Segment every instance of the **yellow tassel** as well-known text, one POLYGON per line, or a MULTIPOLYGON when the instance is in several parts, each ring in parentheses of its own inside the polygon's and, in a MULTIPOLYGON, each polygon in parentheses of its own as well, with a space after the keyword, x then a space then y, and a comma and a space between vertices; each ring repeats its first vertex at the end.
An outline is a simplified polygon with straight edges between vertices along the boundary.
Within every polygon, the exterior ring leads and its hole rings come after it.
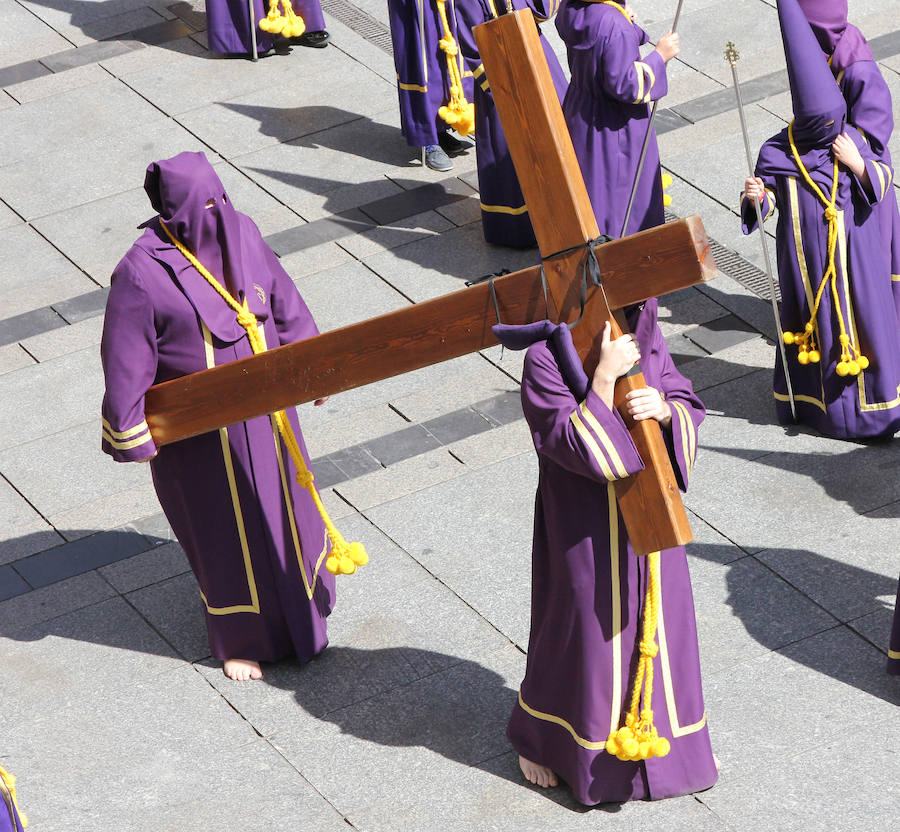
POLYGON ((262 31, 274 34, 280 34, 287 38, 298 37, 306 31, 305 21, 293 9, 291 0, 280 0, 283 7, 283 13, 279 8, 279 0, 270 0, 268 13, 265 18, 260 20, 258 26, 262 31))
POLYGON ((669 207, 672 203, 672 196, 664 192, 673 184, 673 179, 671 175, 665 172, 661 172, 661 177, 663 193, 663 203, 664 207, 669 207))
POLYGON ((0 765, 0 777, 8 790, 16 812, 23 828, 28 826, 28 820, 24 813, 20 810, 17 800, 16 784, 16 778, 0 765))
MULTIPOLYGON (((315 486, 314 476, 307 466, 285 411, 281 410, 272 414, 278 430, 295 466, 297 483, 309 493, 326 528, 331 547, 325 562, 327 570, 333 574, 353 574, 357 567, 369 563, 368 555, 363 545, 358 542, 348 544, 332 521, 315 486)), ((169 230, 161 221, 161 226, 175 246, 235 312, 237 322, 246 330, 253 354, 264 352, 266 348, 259 331, 256 317, 249 308, 247 299, 240 305, 225 288, 169 230)), ((286 7, 290 12, 290 0, 284 0, 286 7)))
POLYGON ((652 699, 653 679, 653 658, 659 653, 656 641, 657 620, 661 603, 660 572, 660 552, 655 552, 648 556, 649 574, 647 591, 644 604, 644 615, 642 639, 639 645, 640 656, 635 675, 630 709, 625 718, 625 725, 612 732, 606 742, 606 751, 621 760, 635 762, 655 757, 663 757, 669 753, 670 743, 666 738, 660 737, 653 723, 652 699), (639 711, 642 688, 644 696, 644 708, 639 711))
POLYGON ((442 22, 443 36, 439 42, 440 49, 445 53, 448 71, 448 77, 450 89, 450 101, 438 110, 439 117, 456 130, 459 135, 466 136, 474 133, 474 105, 467 101, 463 89, 462 79, 456 58, 459 52, 459 48, 452 34, 446 12, 446 0, 436 0, 438 12, 442 22))

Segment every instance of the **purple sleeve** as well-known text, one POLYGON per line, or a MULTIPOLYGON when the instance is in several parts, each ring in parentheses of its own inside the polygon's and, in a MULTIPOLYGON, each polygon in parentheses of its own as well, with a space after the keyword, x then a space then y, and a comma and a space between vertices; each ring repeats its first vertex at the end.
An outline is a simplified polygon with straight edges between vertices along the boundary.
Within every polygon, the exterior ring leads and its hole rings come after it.
POLYGON ((144 412, 144 396, 154 381, 157 369, 157 344, 153 305, 137 274, 127 260, 123 260, 113 273, 106 309, 101 346, 101 357, 106 385, 102 408, 102 450, 120 462, 138 461, 152 457, 157 449, 149 431, 144 412))
POLYGON ((891 165, 880 158, 872 149, 861 134, 857 131, 851 128, 847 131, 855 142, 865 164, 865 170, 868 175, 868 186, 853 172, 842 166, 851 178, 855 190, 869 205, 875 205, 885 197, 893 183, 893 170, 891 165))
MULTIPOLYGON (((774 176, 761 176, 757 170, 756 175, 763 179, 765 190, 764 198, 760 206, 763 222, 767 221, 774 213, 777 206, 776 188, 774 176)), ((745 235, 752 233, 758 227, 758 217, 752 201, 742 191, 740 197, 740 211, 742 230, 745 235)))
POLYGON ((665 62, 655 50, 642 60, 632 35, 617 26, 610 35, 603 47, 601 56, 600 79, 604 91, 613 98, 626 103, 636 104, 647 103, 663 97, 667 91, 667 82, 665 62))
POLYGON ((273 276, 271 307, 274 321, 278 334, 280 346, 309 338, 320 333, 311 314, 296 286, 281 265, 277 257, 267 245, 265 245, 267 263, 273 276))
POLYGON ((847 67, 840 82, 841 89, 848 106, 848 121, 865 135, 874 152, 879 158, 884 156, 894 126, 892 102, 890 91, 875 61, 858 61, 847 67))
POLYGON ((545 343, 541 343, 527 350, 522 385, 523 408, 537 452, 573 473, 596 481, 607 482, 622 479, 643 469, 643 463, 620 415, 607 407, 593 391, 589 391, 585 400, 579 404, 564 382, 556 362, 545 343))
POLYGON ((705 417, 705 407, 699 398, 694 394, 691 382, 678 371, 671 357, 661 332, 658 327, 654 336, 653 351, 657 355, 661 365, 660 382, 661 389, 671 410, 672 420, 669 429, 662 429, 669 453, 681 490, 686 491, 698 448, 698 429, 705 417))

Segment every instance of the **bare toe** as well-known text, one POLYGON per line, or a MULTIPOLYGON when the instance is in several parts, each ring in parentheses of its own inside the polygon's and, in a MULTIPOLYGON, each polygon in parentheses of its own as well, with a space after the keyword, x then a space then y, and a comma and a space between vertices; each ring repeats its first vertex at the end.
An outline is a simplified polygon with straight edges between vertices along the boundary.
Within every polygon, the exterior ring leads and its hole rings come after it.
POLYGON ((262 677, 262 673, 258 663, 252 660, 231 659, 224 661, 223 670, 224 674, 229 678, 235 681, 246 681, 252 679, 258 679, 262 677))

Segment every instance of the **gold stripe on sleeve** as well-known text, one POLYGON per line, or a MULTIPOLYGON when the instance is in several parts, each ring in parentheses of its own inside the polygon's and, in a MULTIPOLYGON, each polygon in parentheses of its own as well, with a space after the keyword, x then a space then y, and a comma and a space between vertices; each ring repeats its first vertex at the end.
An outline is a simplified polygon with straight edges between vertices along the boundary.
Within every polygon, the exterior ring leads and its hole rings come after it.
POLYGON ((102 438, 115 449, 120 450, 125 450, 142 445, 152 440, 152 436, 148 432, 144 435, 142 435, 130 440, 122 441, 114 439, 105 428, 102 431, 102 438))
POLYGON ((130 438, 149 429, 147 422, 144 420, 134 426, 123 431, 118 431, 114 430, 106 418, 102 418, 102 425, 106 432, 113 438, 122 440, 130 438))
POLYGON ((888 649, 888 658, 897 660, 900 659, 900 651, 896 651, 888 649))
POLYGON ((411 83, 407 83, 400 81, 398 76, 397 82, 398 86, 401 90, 410 91, 414 91, 423 93, 427 93, 427 85, 420 85, 411 83))
POLYGON ((765 192, 769 200, 769 210, 766 214, 763 219, 768 220, 775 212, 777 204, 777 199, 774 191, 768 188, 764 188, 765 192))
POLYGON ((638 85, 638 90, 637 95, 633 103, 638 104, 642 103, 644 95, 644 76, 641 68, 643 63, 635 60, 634 65, 636 73, 638 85))
POLYGON ((613 482, 616 478, 600 448, 594 438, 590 433, 575 410, 569 417, 581 437, 591 452, 600 468, 607 480, 613 482))
POLYGON ((885 183, 884 174, 879 163, 873 160, 872 162, 872 166, 877 174, 879 183, 881 188, 879 199, 883 199, 885 192, 885 183))
POLYGON ((581 412, 588 424, 598 436, 612 462, 613 466, 620 478, 624 478, 629 475, 620 456, 609 436, 587 405, 586 402, 582 402, 580 408, 581 412))
POLYGON ((483 75, 485 71, 482 63, 473 71, 473 77, 476 79, 483 75))
POLYGON ((653 87, 655 84, 655 74, 649 65, 641 61, 641 65, 648 76, 648 84, 645 99, 645 103, 650 103, 653 87))
POLYGON ((677 410, 682 443, 682 448, 683 454, 688 471, 689 476, 693 466, 693 459, 692 436, 689 431, 692 425, 686 409, 682 403, 674 400, 669 403, 677 410))

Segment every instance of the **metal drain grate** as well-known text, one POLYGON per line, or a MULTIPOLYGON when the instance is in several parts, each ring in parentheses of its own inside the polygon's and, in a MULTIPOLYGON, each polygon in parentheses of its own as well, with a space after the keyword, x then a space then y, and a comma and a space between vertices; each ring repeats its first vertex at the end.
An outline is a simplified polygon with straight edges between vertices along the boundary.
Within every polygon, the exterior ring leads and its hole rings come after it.
MULTIPOLYGON (((711 252, 720 271, 735 280, 758 296, 767 301, 771 300, 766 273, 740 255, 724 246, 712 238, 709 238, 711 252)), ((665 217, 666 223, 681 218, 670 211, 665 211, 665 217)), ((781 301, 779 288, 776 281, 775 288, 776 300, 781 301)))
POLYGON ((362 37, 388 54, 393 54, 391 36, 389 28, 360 8, 346 0, 321 0, 321 5, 324 11, 337 19, 362 37))

